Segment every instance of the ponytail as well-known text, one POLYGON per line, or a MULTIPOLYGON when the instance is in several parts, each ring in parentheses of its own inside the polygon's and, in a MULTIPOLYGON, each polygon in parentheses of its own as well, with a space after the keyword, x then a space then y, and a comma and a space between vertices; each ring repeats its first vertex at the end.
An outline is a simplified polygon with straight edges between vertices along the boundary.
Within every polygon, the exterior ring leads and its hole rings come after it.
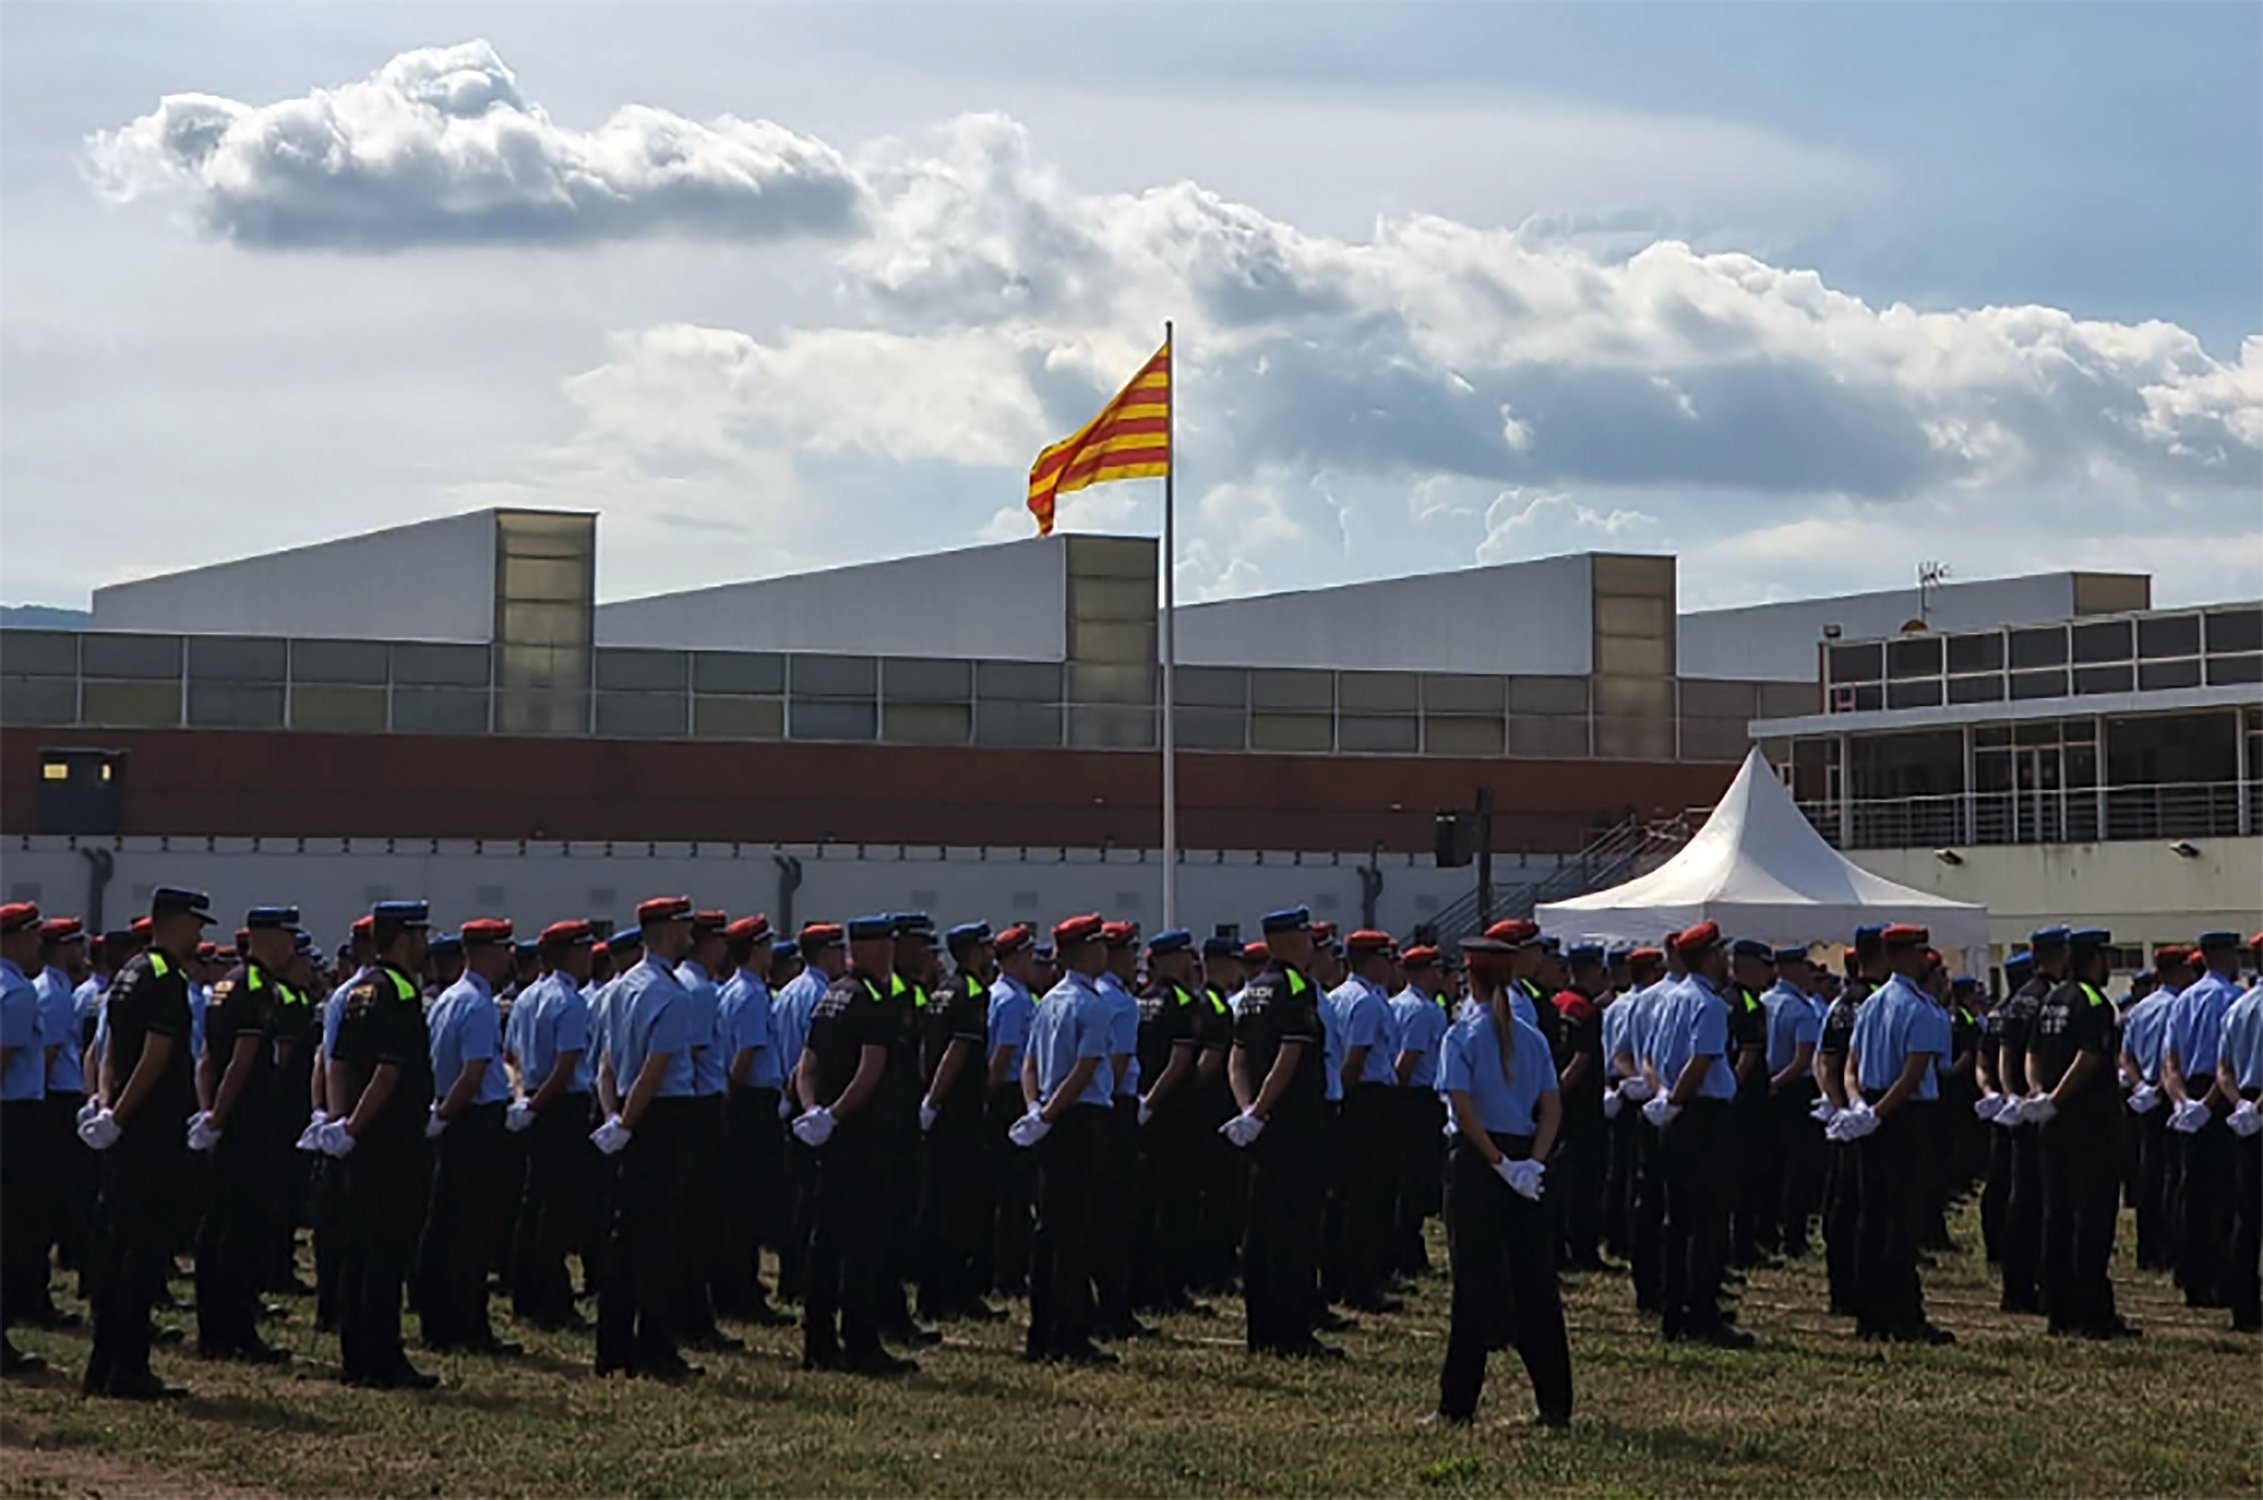
POLYGON ((1515 1076, 1514 1059, 1516 1044, 1514 1031, 1515 1017, 1508 1000, 1508 989, 1504 986, 1495 990, 1488 1003, 1496 1032, 1496 1040, 1504 1085, 1513 1088, 1515 1076))

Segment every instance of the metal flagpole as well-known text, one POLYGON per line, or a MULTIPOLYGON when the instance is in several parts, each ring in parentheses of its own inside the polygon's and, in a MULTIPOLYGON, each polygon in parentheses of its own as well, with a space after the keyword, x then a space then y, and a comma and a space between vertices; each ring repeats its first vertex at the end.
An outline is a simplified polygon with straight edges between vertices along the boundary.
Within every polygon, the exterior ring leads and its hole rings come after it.
POLYGON ((1161 761, 1163 892, 1162 926, 1166 930, 1178 927, 1177 904, 1178 852, 1175 763, 1174 680, 1175 650, 1175 475, 1176 471, 1175 410, 1178 383, 1172 321, 1165 320, 1165 350, 1169 366, 1166 407, 1166 462, 1161 560, 1163 603, 1160 625, 1161 761))

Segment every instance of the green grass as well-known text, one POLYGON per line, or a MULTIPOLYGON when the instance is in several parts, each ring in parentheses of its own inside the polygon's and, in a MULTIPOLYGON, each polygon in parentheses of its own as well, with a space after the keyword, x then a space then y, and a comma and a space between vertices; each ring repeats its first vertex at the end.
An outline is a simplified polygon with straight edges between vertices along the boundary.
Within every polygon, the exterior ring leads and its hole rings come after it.
MULTIPOLYGON (((895 1385, 797 1371, 798 1333, 754 1329, 748 1354, 704 1357, 709 1377, 685 1389, 590 1376, 588 1341, 499 1326, 531 1347, 520 1363, 425 1357, 446 1379, 441 1391, 417 1396, 347 1392, 332 1379, 335 1342, 312 1334, 305 1301, 269 1330, 302 1356, 283 1372, 207 1365, 165 1350, 160 1371, 193 1387, 194 1399, 159 1410, 82 1401, 56 1373, 0 1391, 0 1493, 126 1493, 232 1485, 297 1494, 965 1495, 1362 1494, 1828 1495, 2253 1494, 2263 1489, 2263 1350, 2226 1330, 2224 1313, 2189 1313, 2163 1278, 2117 1269, 2122 1306, 2148 1333, 2141 1343, 2106 1345, 2049 1339, 2035 1321, 2000 1316, 1985 1268, 1975 1252, 1948 1257, 1926 1277, 1931 1312, 1963 1341, 1949 1350, 1864 1346, 1824 1311, 1817 1262, 1755 1275, 1742 1314, 1762 1345, 1742 1356, 1664 1345, 1634 1315, 1625 1278, 1588 1278, 1568 1298, 1579 1413, 1568 1433, 1525 1427, 1530 1393, 1513 1355, 1495 1355, 1485 1406, 1474 1430, 1417 1429, 1412 1422, 1434 1402, 1446 1284, 1426 1281, 1406 1315, 1373 1319, 1343 1339, 1352 1359, 1332 1368, 1253 1360, 1239 1349, 1239 1311, 1165 1321, 1168 1341, 1132 1343, 1120 1371, 1067 1373, 1020 1364, 1018 1323, 953 1328, 917 1378, 895 1385), (112 1474, 107 1488, 55 1484, 75 1464, 112 1474)), ((74 1375, 86 1353, 82 1336, 34 1334, 20 1340, 74 1375)))

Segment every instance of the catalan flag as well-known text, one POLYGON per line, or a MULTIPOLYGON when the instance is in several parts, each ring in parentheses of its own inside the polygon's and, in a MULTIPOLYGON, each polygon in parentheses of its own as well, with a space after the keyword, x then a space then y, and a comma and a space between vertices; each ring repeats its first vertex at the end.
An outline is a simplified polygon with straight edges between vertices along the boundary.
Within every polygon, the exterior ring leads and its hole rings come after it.
POLYGON ((1067 439, 1043 449, 1031 467, 1027 505, 1037 519, 1040 536, 1053 532, 1057 497, 1094 485, 1124 479, 1168 476, 1171 456, 1171 391, 1170 346, 1168 341, 1088 424, 1067 439))

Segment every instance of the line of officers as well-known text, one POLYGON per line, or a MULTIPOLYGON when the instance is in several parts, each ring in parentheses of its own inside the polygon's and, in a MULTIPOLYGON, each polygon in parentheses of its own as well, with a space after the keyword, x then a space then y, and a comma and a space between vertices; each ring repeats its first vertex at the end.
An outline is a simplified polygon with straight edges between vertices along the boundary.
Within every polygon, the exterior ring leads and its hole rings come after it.
POLYGON ((560 921, 529 942, 493 918, 432 939, 423 902, 382 903, 358 923, 333 988, 289 906, 252 909, 227 963, 201 940, 209 905, 198 892, 159 890, 138 933, 106 935, 92 974, 76 923, 8 907, 6 1322, 49 1322, 48 1252, 76 1260, 96 1311, 90 1393, 169 1395, 148 1369, 149 1309, 193 1233, 200 1354, 279 1361, 256 1331, 263 1291, 291 1287, 294 1228, 313 1220, 318 1324, 337 1329, 349 1382, 422 1387, 401 1342, 403 1288, 429 1349, 512 1353, 487 1318, 491 1273, 530 1323, 582 1327, 567 1261, 595 1295, 598 1370, 689 1376, 680 1347, 732 1348, 718 1318, 782 1323, 759 1272, 770 1249, 779 1299, 801 1301, 807 1366, 897 1374, 942 1319, 1000 1319, 988 1293, 1030 1294, 1029 1358, 1109 1364, 1104 1344, 1150 1332, 1138 1316, 1240 1286, 1253 1351, 1337 1358, 1318 1335, 1351 1322, 1337 1307, 1386 1315, 1424 1263, 1423 1221, 1446 1212, 1455 1297, 1437 1416, 1469 1418, 1491 1349, 1518 1349, 1545 1421, 1568 1419, 1572 1388, 1555 1273, 1631 1261, 1638 1304, 1672 1337, 1748 1345, 1723 1308, 1725 1278, 1801 1252, 1822 1216, 1834 1306, 1870 1337, 1940 1340, 1918 1293, 1918 1252, 1945 1243, 1945 1205, 1975 1180, 2007 1298, 2069 1332, 2122 1333, 2106 1283, 2119 1119, 2135 1119, 2141 1255, 2173 1256, 2190 1298, 2253 1327, 2257 993, 2236 998, 2237 939, 2212 933, 2195 949, 2213 982, 2170 965, 2124 1026, 2100 997, 2107 935, 2046 930, 2006 968, 2020 988, 1982 1021, 1915 926, 1860 928, 1842 982, 1808 957, 1696 926, 1652 948, 1557 947, 1528 922, 1498 922, 1455 955, 1273 912, 1257 944, 1072 917, 1043 945, 1028 927, 937 929, 920 913, 806 925, 792 941, 676 897, 644 902, 628 932, 560 921))

